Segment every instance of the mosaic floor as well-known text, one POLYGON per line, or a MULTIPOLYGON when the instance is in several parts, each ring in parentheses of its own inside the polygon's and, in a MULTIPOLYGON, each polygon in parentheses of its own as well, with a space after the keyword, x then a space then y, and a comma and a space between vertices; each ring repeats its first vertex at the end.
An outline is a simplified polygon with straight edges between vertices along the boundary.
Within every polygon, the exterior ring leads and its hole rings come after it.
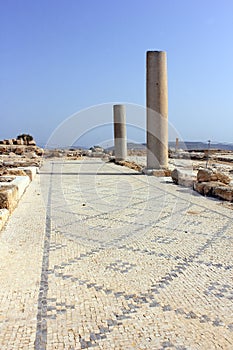
POLYGON ((220 201, 207 199, 187 189, 173 185, 168 179, 142 175, 132 170, 96 159, 81 161, 47 161, 41 170, 41 174, 32 183, 5 228, 0 234, 0 268, 1 274, 0 297, 0 339, 1 349, 114 349, 233 349, 233 239, 232 210, 224 207, 220 201))

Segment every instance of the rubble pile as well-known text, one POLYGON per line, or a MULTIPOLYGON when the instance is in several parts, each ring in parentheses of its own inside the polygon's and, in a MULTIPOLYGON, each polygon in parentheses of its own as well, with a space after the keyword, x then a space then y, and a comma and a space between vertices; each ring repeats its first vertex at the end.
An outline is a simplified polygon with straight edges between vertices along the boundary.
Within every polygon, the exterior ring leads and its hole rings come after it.
MULTIPOLYGON (((39 157, 43 156, 44 152, 44 150, 36 145, 36 143, 32 136, 31 136, 27 134, 24 134, 20 135, 16 138, 4 140, 0 140, 0 153, 1 159, 2 161, 6 160, 6 162, 10 162, 20 160, 23 158, 32 159, 36 159, 39 157)), ((10 166, 10 164, 6 164, 6 166, 10 166)), ((31 166, 33 162, 30 162, 31 166)))
POLYGON ((194 183, 193 189, 203 195, 207 196, 211 196, 215 197, 232 202, 233 200, 233 184, 231 178, 223 173, 217 172, 211 169, 200 169, 197 174, 197 179, 194 183))

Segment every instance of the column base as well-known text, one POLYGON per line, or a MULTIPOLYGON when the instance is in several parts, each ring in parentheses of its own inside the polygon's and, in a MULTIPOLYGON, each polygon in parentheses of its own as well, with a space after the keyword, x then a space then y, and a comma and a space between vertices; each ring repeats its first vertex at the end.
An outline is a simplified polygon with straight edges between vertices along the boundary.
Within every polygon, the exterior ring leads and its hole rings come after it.
POLYGON ((144 168, 143 170, 142 168, 142 173, 149 176, 163 177, 167 177, 171 176, 171 170, 170 170, 167 168, 156 169, 148 168, 144 168))

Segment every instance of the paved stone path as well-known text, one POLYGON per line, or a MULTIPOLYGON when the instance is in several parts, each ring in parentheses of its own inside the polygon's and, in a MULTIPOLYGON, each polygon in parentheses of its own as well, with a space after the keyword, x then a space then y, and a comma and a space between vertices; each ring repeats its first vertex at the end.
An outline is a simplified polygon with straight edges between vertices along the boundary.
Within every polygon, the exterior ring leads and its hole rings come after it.
POLYGON ((0 270, 1 274, 0 297, 0 350, 28 349, 153 349, 233 349, 233 298, 232 279, 233 275, 232 248, 233 233, 232 220, 232 210, 224 207, 220 202, 201 197, 191 191, 174 185, 165 179, 144 176, 126 168, 93 160, 61 162, 63 161, 46 162, 37 178, 33 181, 12 216, 7 226, 0 234, 0 270))

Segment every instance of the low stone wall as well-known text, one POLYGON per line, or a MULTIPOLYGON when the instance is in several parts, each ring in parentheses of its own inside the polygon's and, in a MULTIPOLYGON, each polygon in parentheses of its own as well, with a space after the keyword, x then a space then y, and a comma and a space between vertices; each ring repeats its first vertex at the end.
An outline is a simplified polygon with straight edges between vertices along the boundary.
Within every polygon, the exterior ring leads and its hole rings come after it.
POLYGON ((37 156, 41 156, 44 154, 44 150, 34 145, 6 145, 0 144, 0 154, 5 155, 13 154, 18 155, 25 155, 30 158, 36 158, 37 156))
POLYGON ((215 171, 211 169, 200 169, 195 174, 195 171, 186 169, 174 169, 171 174, 173 182, 179 185, 192 188, 199 193, 203 195, 217 198, 228 201, 233 202, 233 182, 231 178, 225 174, 215 171))
POLYGON ((206 196, 210 196, 233 202, 233 186, 231 182, 231 178, 228 176, 224 174, 208 169, 200 169, 197 174, 197 179, 194 183, 194 190, 195 190, 201 194, 206 196))
POLYGON ((24 193, 28 186, 35 176, 37 172, 37 167, 29 167, 25 168, 21 168, 14 168, 8 169, 8 174, 6 175, 0 176, 0 230, 2 229, 9 217, 16 207, 20 199, 24 193))

